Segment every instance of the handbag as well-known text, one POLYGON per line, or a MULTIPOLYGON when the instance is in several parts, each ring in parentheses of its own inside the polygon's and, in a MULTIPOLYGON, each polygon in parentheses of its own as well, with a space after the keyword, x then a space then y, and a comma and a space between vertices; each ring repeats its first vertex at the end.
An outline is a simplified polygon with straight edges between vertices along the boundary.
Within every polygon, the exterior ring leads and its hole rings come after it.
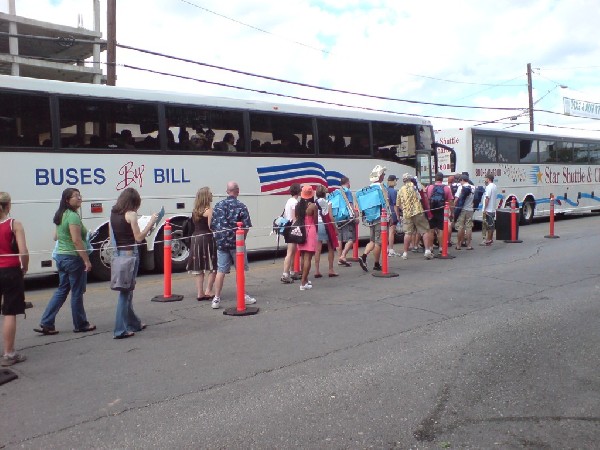
POLYGON ((136 276, 135 269, 137 256, 133 255, 119 255, 113 257, 111 261, 111 278, 110 289, 112 290, 125 292, 133 290, 135 287, 136 282, 135 278, 136 276))
POLYGON ((286 242, 291 243, 300 244, 304 244, 306 241, 306 230, 305 225, 303 220, 296 220, 290 227, 286 242))

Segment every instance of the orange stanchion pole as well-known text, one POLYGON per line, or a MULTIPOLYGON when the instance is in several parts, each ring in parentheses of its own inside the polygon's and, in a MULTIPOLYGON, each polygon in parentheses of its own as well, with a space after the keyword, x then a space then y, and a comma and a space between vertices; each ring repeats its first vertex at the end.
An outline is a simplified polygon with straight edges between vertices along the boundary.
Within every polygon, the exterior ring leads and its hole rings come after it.
POLYGON ((444 211, 443 233, 442 240, 443 241, 441 245, 442 247, 442 253, 438 257, 441 259, 452 259, 455 257, 448 254, 448 245, 449 223, 450 209, 449 202, 445 202, 444 211))
POLYGON ((516 205, 517 203, 515 197, 511 201, 511 240, 506 240, 503 242, 510 243, 520 243, 523 241, 517 239, 517 215, 518 211, 516 205))
POLYGON ((164 239, 163 247, 164 251, 163 260, 163 273, 164 271, 163 280, 163 295, 152 298, 152 301, 159 302, 167 302, 180 301, 183 299, 183 295, 172 295, 172 250, 171 252, 172 245, 172 227, 170 223, 170 219, 166 219, 163 229, 163 241, 164 239))
POLYGON ((545 236, 545 238, 549 238, 553 239, 558 238, 560 237, 554 233, 555 215, 555 199, 553 194, 550 194, 550 234, 545 236))
POLYGON ((387 212, 385 208, 383 208, 381 216, 381 248, 382 270, 383 275, 388 273, 388 255, 387 251, 388 245, 388 223, 387 212))
POLYGON ((242 222, 237 223, 238 228, 236 231, 236 273, 237 303, 237 311, 242 312, 246 309, 245 302, 245 272, 244 268, 245 262, 245 247, 244 232, 242 228, 242 222))
POLYGON ((245 260, 246 256, 245 245, 245 234, 242 222, 237 222, 237 228, 235 233, 236 237, 236 307, 225 309, 222 314, 228 315, 239 316, 252 315, 257 313, 259 309, 258 307, 246 307, 245 302, 245 260))
POLYGON ((293 269, 293 271, 296 273, 294 274, 299 274, 301 270, 300 269, 300 252, 296 245, 296 250, 294 254, 293 269))
POLYGON ((390 273, 388 270, 388 256, 387 252, 388 240, 388 221, 387 210, 383 207, 381 214, 381 260, 382 270, 381 272, 373 271, 372 275, 376 277, 380 277, 389 278, 398 276, 398 273, 390 273))

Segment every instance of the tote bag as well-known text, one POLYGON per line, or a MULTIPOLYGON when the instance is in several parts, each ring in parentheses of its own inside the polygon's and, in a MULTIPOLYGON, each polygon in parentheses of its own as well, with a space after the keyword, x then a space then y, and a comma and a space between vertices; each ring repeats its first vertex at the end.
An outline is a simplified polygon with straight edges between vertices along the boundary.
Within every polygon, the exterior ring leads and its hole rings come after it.
POLYGON ((291 243, 300 244, 304 244, 306 241, 306 230, 304 221, 300 220, 296 220, 291 226, 287 237, 286 242, 291 243))
POLYGON ((111 261, 111 278, 110 289, 117 291, 130 291, 134 289, 136 284, 135 277, 136 255, 120 255, 118 256, 114 256, 111 261))

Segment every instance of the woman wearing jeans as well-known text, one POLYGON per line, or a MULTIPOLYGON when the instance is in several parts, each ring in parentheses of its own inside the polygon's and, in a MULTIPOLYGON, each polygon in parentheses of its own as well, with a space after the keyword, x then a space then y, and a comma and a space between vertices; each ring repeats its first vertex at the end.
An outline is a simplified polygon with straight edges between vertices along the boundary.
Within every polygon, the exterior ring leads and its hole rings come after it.
POLYGON ((56 238, 58 242, 56 253, 56 263, 59 274, 59 286, 47 306, 40 323, 39 327, 33 330, 46 335, 54 335, 58 333, 55 327, 55 318, 71 291, 71 307, 74 332, 89 332, 95 330, 96 326, 89 323, 87 319, 83 303, 83 295, 86 289, 87 274, 91 269, 91 263, 84 243, 87 237, 87 232, 77 211, 81 208, 82 198, 79 190, 75 188, 68 188, 63 191, 59 207, 55 214, 53 221, 56 226, 56 238))
MULTIPOLYGON (((140 194, 133 188, 127 188, 121 193, 111 211, 110 224, 112 237, 116 248, 114 255, 136 255, 136 261, 134 273, 136 275, 139 265, 139 255, 137 243, 142 242, 151 230, 158 218, 158 214, 153 214, 149 222, 143 230, 139 229, 137 212, 141 204, 140 194)), ((147 328, 134 312, 132 304, 133 290, 124 292, 119 292, 114 333, 114 339, 121 339, 134 336, 136 332, 147 328)))

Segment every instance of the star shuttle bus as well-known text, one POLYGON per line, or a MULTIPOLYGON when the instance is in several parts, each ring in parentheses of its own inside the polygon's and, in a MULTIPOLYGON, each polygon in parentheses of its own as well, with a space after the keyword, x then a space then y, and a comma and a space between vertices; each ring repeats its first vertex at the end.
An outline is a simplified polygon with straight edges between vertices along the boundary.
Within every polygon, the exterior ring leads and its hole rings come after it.
MULTIPOLYGON (((523 131, 513 131, 467 127, 458 129, 444 129, 436 132, 436 139, 445 147, 437 149, 437 158, 440 169, 446 175, 467 172, 475 185, 483 185, 486 173, 492 173, 499 192, 496 206, 510 208, 512 199, 516 199, 522 224, 530 224, 535 216, 550 216, 550 195, 555 197, 555 213, 580 214, 600 209, 600 140, 523 131)), ((481 209, 474 214, 474 219, 481 221, 481 209)))
MULTIPOLYGON (((420 118, 350 109, 341 110, 201 96, 6 76, 0 77, 0 153, 2 172, 0 191, 9 191, 13 200, 12 216, 23 221, 31 254, 30 275, 57 271, 52 257, 54 227, 52 220, 63 190, 69 187, 78 187, 84 200, 80 212, 84 225, 93 232, 92 275, 103 280, 109 279, 111 254, 108 223, 111 208, 122 189, 129 187, 137 188, 142 198, 142 220, 163 208, 173 227, 171 257, 174 270, 185 270, 189 251, 182 236, 182 225, 193 209, 195 194, 200 187, 209 186, 214 195, 214 202, 224 198, 227 181, 236 180, 240 187, 240 200, 248 206, 253 225, 246 244, 249 251, 275 249, 276 239, 271 235, 273 219, 282 212, 291 183, 322 184, 331 191, 339 187, 341 177, 348 176, 355 191, 369 185, 369 174, 375 165, 387 166, 387 174, 414 173, 424 183, 430 183, 435 163, 433 128, 430 122, 420 118)), ((141 245, 141 266, 147 270, 163 267, 163 219, 141 245)))

